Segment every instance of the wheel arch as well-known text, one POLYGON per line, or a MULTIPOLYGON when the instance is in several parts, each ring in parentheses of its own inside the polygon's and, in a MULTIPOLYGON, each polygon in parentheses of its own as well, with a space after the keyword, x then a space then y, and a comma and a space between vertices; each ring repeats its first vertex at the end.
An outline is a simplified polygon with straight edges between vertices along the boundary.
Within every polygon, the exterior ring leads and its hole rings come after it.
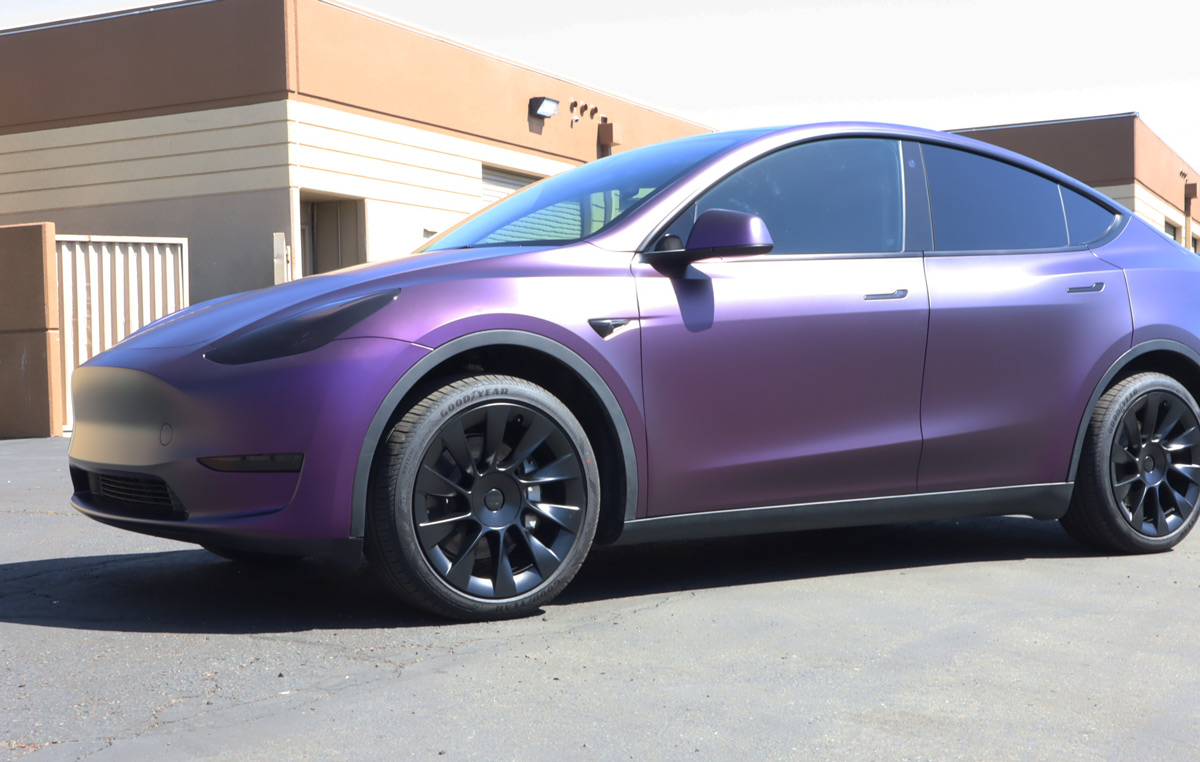
POLYGON ((1200 400, 1200 354, 1187 345, 1172 340, 1156 339, 1138 344, 1122 355, 1101 378, 1089 400, 1078 428, 1067 481, 1075 481, 1087 430, 1096 405, 1103 394, 1122 380, 1137 373, 1153 371, 1165 374, 1179 381, 1196 399, 1200 400))
POLYGON ((595 369, 571 349, 547 337, 521 330, 485 330, 456 338, 437 347, 420 360, 395 383, 378 408, 363 439, 354 474, 352 498, 350 537, 364 538, 366 517, 380 447, 391 427, 413 404, 447 380, 468 373, 498 373, 519 376, 543 387, 563 401, 579 419, 593 444, 601 474, 601 509, 595 541, 609 544, 619 536, 625 521, 636 517, 639 483, 636 454, 631 429, 613 391, 595 369))

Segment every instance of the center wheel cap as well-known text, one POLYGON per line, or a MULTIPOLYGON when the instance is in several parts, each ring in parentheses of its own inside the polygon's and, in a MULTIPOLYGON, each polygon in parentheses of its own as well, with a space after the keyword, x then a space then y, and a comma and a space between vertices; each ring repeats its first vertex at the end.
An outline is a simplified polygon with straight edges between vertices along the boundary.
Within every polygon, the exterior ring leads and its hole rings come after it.
POLYGON ((493 511, 497 511, 503 508, 505 500, 503 493, 498 489, 492 489, 484 496, 484 504, 487 509, 493 511))

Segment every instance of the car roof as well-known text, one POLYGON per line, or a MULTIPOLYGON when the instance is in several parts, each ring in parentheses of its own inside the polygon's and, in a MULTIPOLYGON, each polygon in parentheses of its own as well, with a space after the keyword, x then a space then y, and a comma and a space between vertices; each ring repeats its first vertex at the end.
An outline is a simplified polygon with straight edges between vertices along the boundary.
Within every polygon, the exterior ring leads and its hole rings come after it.
POLYGON ((777 142, 782 138, 787 143, 831 137, 874 136, 916 141, 958 148, 991 157, 1032 171, 1054 180, 1086 196, 1116 208, 1123 213, 1127 211, 1088 185, 1060 171, 1029 157, 989 143, 961 135, 931 129, 887 123, 860 121, 838 121, 776 127, 758 131, 757 137, 749 139, 742 145, 749 145, 763 141, 777 142))

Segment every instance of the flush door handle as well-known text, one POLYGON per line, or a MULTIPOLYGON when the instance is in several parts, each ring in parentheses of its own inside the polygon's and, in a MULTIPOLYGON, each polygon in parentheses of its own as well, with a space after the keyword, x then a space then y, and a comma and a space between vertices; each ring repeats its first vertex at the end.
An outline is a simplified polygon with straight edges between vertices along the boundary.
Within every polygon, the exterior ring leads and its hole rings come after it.
POLYGON ((908 293, 908 289, 898 289, 892 292, 888 293, 866 294, 863 299, 870 301, 881 300, 902 299, 906 297, 908 293))

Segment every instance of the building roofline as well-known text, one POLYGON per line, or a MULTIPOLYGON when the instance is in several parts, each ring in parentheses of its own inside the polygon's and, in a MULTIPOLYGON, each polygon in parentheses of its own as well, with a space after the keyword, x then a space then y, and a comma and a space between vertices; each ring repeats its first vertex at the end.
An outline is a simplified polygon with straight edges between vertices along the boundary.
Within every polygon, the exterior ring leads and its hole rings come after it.
POLYGON ((0 37, 21 33, 57 28, 129 16, 137 15, 180 7, 216 2, 218 0, 179 0, 175 2, 142 6, 92 15, 65 19, 48 21, 25 26, 5 29, 0 29, 0 37))
MULTIPOLYGON (((669 113, 653 106, 576 79, 569 79, 514 59, 509 58, 475 47, 413 24, 375 12, 343 0, 317 0, 324 4, 337 7, 375 21, 416 33, 427 38, 513 66, 606 96, 620 100, 630 105, 710 131, 715 131, 710 125, 669 113)), ((218 2, 222 0, 178 0, 170 3, 149 5, 87 16, 51 21, 8 29, 0 29, 0 37, 29 32, 51 29, 150 13, 164 10, 218 2)))
POLYGON ((1016 128, 1076 123, 1129 118, 1140 119, 1140 112, 1125 112, 1112 114, 1050 120, 1045 120, 962 128, 945 130, 954 133, 965 133, 1016 128))
MULTIPOLYGON (((580 80, 567 78, 515 59, 508 58, 473 46, 416 25, 369 10, 344 0, 316 0, 324 4, 340 8, 385 24, 410 31, 433 40, 547 77, 569 85, 577 86, 605 96, 614 98, 639 108, 711 131, 716 130, 709 125, 670 113, 658 108, 580 80)), ((214 0, 194 0, 198 2, 210 2, 214 0)))

